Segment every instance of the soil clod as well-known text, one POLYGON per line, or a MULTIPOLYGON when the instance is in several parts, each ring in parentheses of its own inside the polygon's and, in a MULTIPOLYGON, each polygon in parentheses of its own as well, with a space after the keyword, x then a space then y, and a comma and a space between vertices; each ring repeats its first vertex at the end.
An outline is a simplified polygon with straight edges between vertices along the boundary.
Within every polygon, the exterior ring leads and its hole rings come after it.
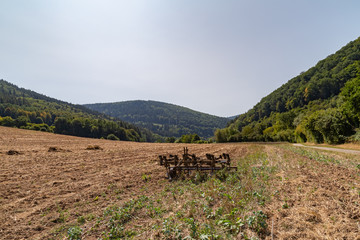
POLYGON ((14 150, 13 150, 9 150, 7 153, 7 155, 18 155, 23 154, 18 151, 14 150))
POLYGON ((90 145, 85 149, 88 150, 103 150, 103 148, 102 148, 98 145, 90 145))

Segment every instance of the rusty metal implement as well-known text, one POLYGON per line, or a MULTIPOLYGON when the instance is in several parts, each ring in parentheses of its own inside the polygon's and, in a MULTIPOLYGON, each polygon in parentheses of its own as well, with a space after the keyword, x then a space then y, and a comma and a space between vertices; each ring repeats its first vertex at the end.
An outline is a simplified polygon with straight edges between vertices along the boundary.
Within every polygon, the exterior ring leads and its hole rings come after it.
POLYGON ((166 174, 167 178, 171 180, 181 173, 185 173, 189 174, 193 171, 207 171, 211 173, 220 170, 224 169, 229 170, 237 170, 237 167, 231 167, 230 164, 231 160, 229 154, 224 153, 216 157, 212 154, 206 154, 206 159, 202 159, 194 154, 188 154, 188 147, 184 147, 184 152, 181 159, 176 155, 171 155, 167 156, 163 155, 159 155, 159 160, 160 165, 166 167, 166 174))

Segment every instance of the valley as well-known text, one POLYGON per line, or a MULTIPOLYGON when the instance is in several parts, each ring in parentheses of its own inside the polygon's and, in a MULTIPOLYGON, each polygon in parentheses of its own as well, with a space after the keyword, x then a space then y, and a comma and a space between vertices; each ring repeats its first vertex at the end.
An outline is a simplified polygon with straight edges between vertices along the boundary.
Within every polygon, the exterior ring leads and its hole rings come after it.
POLYGON ((360 39, 356 23, 360 22, 360 1, 295 1, 37 1, 20 1, 1 1, 0 116, 0 240, 234 240, 319 240, 360 240, 360 39))

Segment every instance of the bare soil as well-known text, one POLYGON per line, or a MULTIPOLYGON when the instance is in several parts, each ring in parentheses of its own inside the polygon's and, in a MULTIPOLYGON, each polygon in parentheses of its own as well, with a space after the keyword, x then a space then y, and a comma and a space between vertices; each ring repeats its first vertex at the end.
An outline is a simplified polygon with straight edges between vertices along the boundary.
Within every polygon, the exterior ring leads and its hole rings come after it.
MULTIPOLYGON (((155 193, 162 189, 164 181, 166 184, 164 167, 158 165, 158 154, 181 154, 184 144, 138 143, 83 138, 10 128, 0 126, 0 239, 50 239, 64 222, 76 221, 77 217, 89 214, 95 215, 100 214, 109 205, 123 201, 140 193, 155 193), (150 176, 150 180, 145 183, 142 176, 150 176), (9 151, 19 153, 9 155, 9 151), (93 149, 97 145, 102 149, 93 149)), ((236 144, 230 145, 218 144, 214 145, 190 145, 189 148, 192 153, 203 155, 207 152, 216 153, 228 152, 234 155, 239 155, 242 148, 237 148, 236 144)))
MULTIPOLYGON (((225 152, 235 159, 247 154, 249 144, 190 144, 136 143, 82 138, 10 128, 0 127, 0 239, 53 239, 64 238, 60 233, 64 232, 64 224, 76 224, 79 216, 90 218, 101 215, 107 206, 120 203, 141 194, 151 195, 160 192, 167 183, 164 168, 158 164, 158 154, 181 154, 183 147, 187 146, 191 152, 201 156, 207 153, 220 154, 225 152)), ((265 209, 270 217, 268 222, 272 235, 266 238, 283 239, 360 239, 360 170, 313 161, 305 157, 300 157, 275 145, 268 144, 263 148, 274 162, 287 158, 295 158, 294 162, 289 162, 288 168, 279 174, 279 181, 273 185, 279 192, 265 209)), ((88 230, 93 226, 85 225, 86 239, 96 239, 102 236, 97 232, 91 235, 88 230)))

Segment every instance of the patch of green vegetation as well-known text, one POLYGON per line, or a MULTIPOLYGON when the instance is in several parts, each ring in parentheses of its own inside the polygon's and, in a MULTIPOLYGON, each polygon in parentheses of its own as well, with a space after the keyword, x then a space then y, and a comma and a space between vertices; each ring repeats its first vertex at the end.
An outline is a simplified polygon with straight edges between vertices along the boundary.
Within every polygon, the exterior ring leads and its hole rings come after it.
POLYGON ((63 209, 58 204, 57 208, 58 208, 59 217, 56 219, 55 220, 56 223, 65 223, 68 218, 68 211, 63 209))
POLYGON ((150 217, 156 216, 161 214, 161 209, 154 207, 154 202, 149 197, 141 196, 136 199, 132 199, 124 204, 120 207, 116 206, 108 207, 104 213, 104 217, 108 219, 108 230, 103 233, 105 239, 112 239, 127 238, 136 235, 136 231, 132 229, 126 229, 125 226, 129 222, 140 212, 144 210, 146 215, 150 217))
POLYGON ((80 227, 76 226, 72 227, 71 226, 68 230, 68 239, 71 240, 79 240, 81 239, 82 229, 80 227))
POLYGON ((212 175, 197 173, 186 178, 182 178, 167 184, 163 191, 153 196, 141 196, 126 202, 120 206, 109 207, 105 210, 102 224, 108 226, 103 233, 103 239, 135 238, 140 234, 145 234, 150 232, 160 239, 232 239, 240 234, 245 240, 250 232, 262 239, 268 232, 267 215, 263 210, 264 205, 269 201, 273 192, 270 183, 277 169, 269 164, 268 156, 263 153, 257 152, 238 161, 238 172, 219 171, 212 175), (148 226, 141 226, 138 222, 146 221, 148 226))
POLYGON ((333 157, 325 155, 316 150, 312 150, 308 149, 291 147, 287 147, 287 148, 296 153, 302 156, 304 156, 312 160, 314 160, 320 162, 338 164, 341 162, 333 157))
POLYGON ((86 220, 84 216, 79 216, 77 220, 77 221, 79 224, 83 224, 87 221, 86 220))
POLYGON ((151 176, 146 174, 143 174, 141 177, 144 182, 147 182, 151 180, 151 176))

